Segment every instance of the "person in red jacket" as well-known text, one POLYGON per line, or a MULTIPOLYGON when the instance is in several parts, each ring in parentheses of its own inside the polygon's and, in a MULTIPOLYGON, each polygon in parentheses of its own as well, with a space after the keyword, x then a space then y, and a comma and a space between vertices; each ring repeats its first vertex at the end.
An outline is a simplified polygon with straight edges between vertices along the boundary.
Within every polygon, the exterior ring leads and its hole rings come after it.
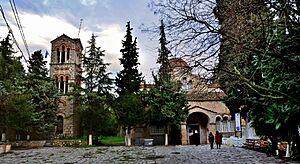
POLYGON ((215 140, 217 147, 217 149, 220 149, 222 142, 222 137, 223 137, 221 133, 218 132, 220 131, 216 131, 215 140))

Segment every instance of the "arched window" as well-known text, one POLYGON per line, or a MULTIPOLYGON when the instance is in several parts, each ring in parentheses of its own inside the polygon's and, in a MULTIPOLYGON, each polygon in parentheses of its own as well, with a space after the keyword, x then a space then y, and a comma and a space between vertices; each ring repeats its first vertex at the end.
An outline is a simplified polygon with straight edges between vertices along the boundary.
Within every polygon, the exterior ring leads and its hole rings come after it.
POLYGON ((62 50, 61 59, 61 63, 64 63, 65 61, 65 46, 62 46, 62 50))
POLYGON ((60 92, 63 93, 64 93, 64 85, 63 76, 61 76, 60 81, 60 92))
POLYGON ((221 118, 222 117, 218 116, 216 118, 216 130, 221 132, 222 130, 223 132, 222 128, 221 124, 222 126, 221 122, 221 118))
POLYGON ((65 89, 65 93, 68 93, 68 82, 69 78, 70 77, 66 76, 65 89))
POLYGON ((63 134, 63 116, 57 116, 57 125, 56 134, 63 134))
POLYGON ((188 78, 184 77, 182 79, 182 89, 183 91, 187 91, 188 90, 187 79, 188 78))
POLYGON ((67 48, 67 62, 69 60, 70 54, 70 48, 67 48))
POLYGON ((222 120, 223 127, 223 131, 224 131, 228 132, 230 128, 229 125, 228 116, 223 116, 223 122, 222 120))
POLYGON ((57 50, 57 63, 60 63, 60 52, 58 47, 57 50))

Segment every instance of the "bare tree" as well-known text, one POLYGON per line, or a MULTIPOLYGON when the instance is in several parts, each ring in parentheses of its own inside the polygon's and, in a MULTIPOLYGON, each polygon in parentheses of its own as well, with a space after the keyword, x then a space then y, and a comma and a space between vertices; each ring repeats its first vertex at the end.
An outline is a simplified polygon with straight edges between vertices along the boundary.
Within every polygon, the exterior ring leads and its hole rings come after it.
POLYGON ((202 1, 196 0, 154 0, 150 3, 150 7, 155 14, 159 14, 165 23, 165 28, 167 36, 169 43, 168 45, 172 52, 174 56, 179 56, 183 58, 189 62, 194 68, 201 68, 206 70, 206 72, 212 72, 218 60, 218 56, 220 44, 220 35, 218 19, 214 16, 214 10, 216 5, 215 1, 206 0, 202 1))

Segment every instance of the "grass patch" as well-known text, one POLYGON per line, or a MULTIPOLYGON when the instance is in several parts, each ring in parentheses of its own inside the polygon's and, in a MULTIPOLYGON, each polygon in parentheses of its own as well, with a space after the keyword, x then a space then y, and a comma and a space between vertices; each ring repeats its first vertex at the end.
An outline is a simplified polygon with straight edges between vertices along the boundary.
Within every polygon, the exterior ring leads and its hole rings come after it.
POLYGON ((101 144, 109 146, 117 146, 126 144, 124 142, 124 137, 114 136, 102 136, 100 142, 101 140, 101 144))

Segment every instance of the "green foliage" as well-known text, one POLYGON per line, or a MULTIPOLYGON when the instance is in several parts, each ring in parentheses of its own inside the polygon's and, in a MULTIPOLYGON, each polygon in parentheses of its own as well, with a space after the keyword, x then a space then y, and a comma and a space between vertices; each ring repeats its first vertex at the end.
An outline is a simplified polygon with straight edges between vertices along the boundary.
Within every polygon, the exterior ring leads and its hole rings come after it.
POLYGON ((101 144, 110 146, 113 145, 124 145, 124 137, 114 136, 103 136, 100 141, 101 141, 101 144))
POLYGON ((162 81, 170 81, 171 76, 170 75, 170 69, 168 57, 169 57, 170 52, 166 46, 167 46, 167 42, 165 34, 165 26, 163 22, 163 20, 161 20, 160 33, 160 37, 159 41, 160 43, 160 47, 158 56, 157 63, 161 64, 159 71, 159 80, 162 81))
POLYGON ((186 95, 179 90, 173 82, 169 82, 167 83, 163 83, 162 82, 160 86, 157 85, 151 88, 150 89, 147 94, 146 101, 149 106, 147 110, 147 116, 148 124, 178 124, 183 121, 185 121, 188 115, 188 109, 186 95))
POLYGON ((14 53, 11 42, 10 35, 7 36, 7 37, 0 41, 0 81, 7 81, 11 82, 17 75, 26 73, 25 72, 24 69, 20 61, 20 58, 14 57, 13 54, 14 53))
POLYGON ((138 70, 138 64, 139 66, 138 59, 138 54, 137 49, 138 51, 137 44, 137 39, 136 37, 133 41, 132 35, 131 33, 132 29, 130 26, 130 22, 127 22, 126 28, 127 27, 126 31, 125 40, 122 41, 122 46, 123 48, 119 51, 122 53, 122 57, 120 60, 121 65, 123 65, 123 70, 122 70, 118 73, 117 74, 116 81, 116 85, 117 87, 116 92, 120 95, 124 95, 128 93, 131 93, 138 92, 140 88, 140 85, 143 80, 142 75, 138 70))
POLYGON ((112 87, 112 80, 109 76, 112 74, 106 70, 108 65, 110 65, 108 63, 104 63, 103 59, 105 55, 103 49, 102 51, 100 47, 96 47, 96 37, 93 33, 91 39, 91 40, 88 41, 89 45, 87 53, 83 58, 83 66, 84 70, 83 71, 87 74, 81 79, 84 84, 85 84, 85 88, 87 93, 97 92, 98 95, 107 95, 111 89, 112 87))
POLYGON ((87 53, 83 58, 83 65, 84 77, 80 77, 84 87, 73 85, 74 89, 73 93, 75 101, 79 103, 80 113, 81 115, 82 127, 90 133, 97 135, 100 135, 107 132, 111 134, 113 130, 110 128, 115 128, 115 121, 114 117, 110 111, 108 102, 112 99, 110 92, 112 86, 112 79, 108 76, 112 73, 107 72, 107 66, 110 64, 104 63, 103 58, 105 56, 104 52, 101 48, 96 46, 96 37, 93 33, 91 39, 88 41, 89 45, 87 53))
POLYGON ((32 103, 35 107, 34 111, 33 120, 30 125, 33 130, 31 132, 36 134, 37 139, 44 138, 48 138, 52 136, 50 135, 53 131, 56 124, 56 113, 58 109, 58 103, 57 105, 58 97, 58 92, 54 81, 49 77, 47 77, 48 73, 46 66, 46 61, 43 60, 43 56, 40 49, 39 51, 36 51, 31 55, 28 66, 28 70, 29 72, 26 77, 26 80, 22 81, 23 85, 27 87, 24 91, 27 94, 31 95, 32 103))
MULTIPOLYGON (((298 128, 300 124, 299 118, 300 114, 300 101, 299 97, 300 77, 299 71, 300 59, 299 51, 300 43, 299 37, 300 27, 299 21, 295 18, 299 16, 299 4, 292 4, 295 2, 278 1, 274 1, 272 5, 261 4, 261 8, 256 4, 252 4, 252 7, 259 9, 255 14, 251 13, 252 22, 248 25, 245 21, 250 13, 244 13, 237 24, 241 25, 247 25, 243 30, 245 32, 250 29, 247 33, 242 33, 241 38, 237 37, 235 42, 229 42, 228 38, 224 40, 221 47, 220 68, 227 69, 226 75, 219 74, 219 77, 225 77, 219 81, 225 89, 227 96, 225 100, 231 111, 236 111, 239 106, 244 106, 247 114, 249 110, 249 116, 252 121, 257 133, 263 135, 268 135, 276 146, 277 138, 287 141, 292 141, 297 144, 292 145, 293 153, 300 152, 300 142, 298 128), (252 19, 260 16, 261 19, 252 19), (234 85, 228 85, 229 81, 234 85), (233 60, 235 62, 224 62, 233 60), (236 60, 230 57, 236 57, 236 60)), ((241 13, 237 13, 236 17, 241 13)), ((224 32, 230 32, 225 30, 224 32)))
POLYGON ((131 32, 133 30, 130 26, 130 22, 127 22, 125 40, 122 40, 122 46, 123 48, 119 51, 122 53, 122 57, 120 60, 121 65, 123 65, 123 69, 118 73, 116 78, 115 83, 117 87, 115 92, 120 96, 114 100, 113 106, 113 110, 116 117, 118 123, 124 130, 127 129, 127 133, 129 134, 132 127, 133 127, 140 123, 143 118, 144 107, 141 101, 139 94, 140 85, 143 80, 142 75, 138 70, 138 66, 139 64, 138 60, 137 43, 137 38, 133 39, 131 32))
POLYGON ((30 131, 30 124, 33 120, 34 113, 33 108, 34 110, 34 106, 32 103, 32 96, 24 93, 26 86, 22 83, 25 79, 25 72, 21 63, 20 58, 14 57, 13 52, 14 54, 11 43, 10 34, 5 39, 0 42, 0 127, 4 129, 4 133, 7 128, 13 128, 17 130, 25 131, 26 132, 30 131))
POLYGON ((171 80, 170 68, 169 64, 168 59, 170 52, 167 47, 167 43, 164 28, 164 24, 161 20, 160 33, 160 46, 157 63, 161 64, 159 72, 159 77, 153 76, 155 80, 155 84, 148 92, 146 98, 146 102, 148 105, 146 117, 147 116, 147 124, 163 124, 167 125, 174 124, 178 124, 183 121, 185 121, 188 115, 188 109, 187 105, 188 103, 185 94, 181 92, 180 87, 178 87, 177 83, 171 80))
POLYGON ((124 128, 128 128, 128 133, 130 133, 130 129, 138 124, 140 124, 143 122, 144 118, 144 113, 145 111, 143 102, 141 100, 141 95, 133 93, 127 93, 127 94, 119 96, 119 97, 115 99, 113 104, 112 108, 117 120, 118 124, 124 128))

